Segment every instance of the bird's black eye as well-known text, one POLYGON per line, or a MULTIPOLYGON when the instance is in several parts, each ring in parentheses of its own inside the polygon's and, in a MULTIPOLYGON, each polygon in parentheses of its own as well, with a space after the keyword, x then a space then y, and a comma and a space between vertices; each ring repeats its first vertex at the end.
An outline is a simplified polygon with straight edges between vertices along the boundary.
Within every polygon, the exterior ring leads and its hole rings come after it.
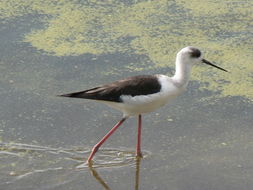
POLYGON ((198 58, 202 55, 201 54, 200 50, 196 49, 197 48, 192 48, 190 54, 191 57, 194 58, 198 58))

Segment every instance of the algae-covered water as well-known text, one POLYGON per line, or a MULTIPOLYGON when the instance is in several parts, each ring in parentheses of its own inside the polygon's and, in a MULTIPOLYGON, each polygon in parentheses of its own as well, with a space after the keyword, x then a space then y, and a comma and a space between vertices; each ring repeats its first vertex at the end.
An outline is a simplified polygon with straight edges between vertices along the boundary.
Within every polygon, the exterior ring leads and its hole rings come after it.
POLYGON ((0 168, 0 189, 8 190, 59 189, 89 189, 93 190, 102 189, 157 189, 188 190, 192 189, 219 190, 251 190, 253 186, 253 66, 252 62, 253 58, 253 2, 249 0, 236 1, 232 0, 217 1, 213 0, 202 1, 198 0, 139 0, 132 1, 114 0, 103 1, 93 0, 2 0, 0 4, 0 168), (137 119, 131 117, 106 143, 97 154, 92 169, 84 164, 93 145, 121 118, 121 114, 103 105, 86 100, 62 98, 55 96, 59 94, 82 90, 133 75, 162 73, 170 75, 174 74, 174 62, 177 51, 188 45, 199 47, 204 53, 203 57, 230 71, 226 73, 204 65, 193 67, 192 77, 187 92, 172 103, 154 112, 143 116, 143 159, 139 160, 134 157, 137 119))

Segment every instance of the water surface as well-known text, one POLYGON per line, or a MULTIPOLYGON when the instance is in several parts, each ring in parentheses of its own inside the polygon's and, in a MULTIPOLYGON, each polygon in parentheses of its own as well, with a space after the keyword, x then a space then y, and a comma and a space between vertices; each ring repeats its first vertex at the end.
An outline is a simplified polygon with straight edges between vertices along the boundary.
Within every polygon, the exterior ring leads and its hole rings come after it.
POLYGON ((182 0, 138 1, 92 1, 11 0, 0 2, 0 17, 1 21, 0 36, 0 108, 0 187, 6 190, 53 189, 123 189, 172 189, 182 190, 197 189, 236 190, 240 189, 249 190, 253 188, 253 137, 253 110, 252 21, 252 1, 186 1, 182 0), (196 46, 204 50, 205 58, 230 71, 226 73, 204 65, 194 67, 191 82, 186 93, 169 105, 149 114, 143 115, 143 147, 144 158, 139 160, 134 157, 136 137, 136 118, 130 118, 122 126, 106 143, 96 155, 94 165, 90 167, 84 164, 93 145, 121 118, 121 114, 103 105, 89 101, 55 97, 58 94, 81 90, 137 74, 154 74, 159 73, 172 75, 174 71, 174 61, 177 51, 188 45, 196 46))

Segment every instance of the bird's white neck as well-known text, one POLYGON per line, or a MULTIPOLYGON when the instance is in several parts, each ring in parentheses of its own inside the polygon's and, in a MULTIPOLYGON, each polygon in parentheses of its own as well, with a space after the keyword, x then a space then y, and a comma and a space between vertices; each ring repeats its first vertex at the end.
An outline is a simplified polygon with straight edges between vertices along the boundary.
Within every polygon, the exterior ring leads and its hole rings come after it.
POLYGON ((176 68, 175 75, 171 78, 174 80, 175 84, 179 86, 180 87, 186 87, 189 81, 190 77, 192 64, 190 63, 186 63, 186 59, 185 61, 181 56, 177 56, 176 61, 176 68))

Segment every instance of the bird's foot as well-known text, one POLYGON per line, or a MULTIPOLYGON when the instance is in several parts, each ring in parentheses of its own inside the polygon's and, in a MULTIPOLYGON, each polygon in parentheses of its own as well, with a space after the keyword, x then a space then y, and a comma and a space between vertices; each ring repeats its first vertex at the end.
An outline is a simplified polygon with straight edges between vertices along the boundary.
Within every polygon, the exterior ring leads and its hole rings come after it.
POLYGON ((92 167, 92 166, 94 162, 93 160, 87 160, 86 163, 87 166, 92 167))
POLYGON ((135 156, 137 157, 135 158, 143 158, 143 154, 141 152, 137 152, 135 156))

